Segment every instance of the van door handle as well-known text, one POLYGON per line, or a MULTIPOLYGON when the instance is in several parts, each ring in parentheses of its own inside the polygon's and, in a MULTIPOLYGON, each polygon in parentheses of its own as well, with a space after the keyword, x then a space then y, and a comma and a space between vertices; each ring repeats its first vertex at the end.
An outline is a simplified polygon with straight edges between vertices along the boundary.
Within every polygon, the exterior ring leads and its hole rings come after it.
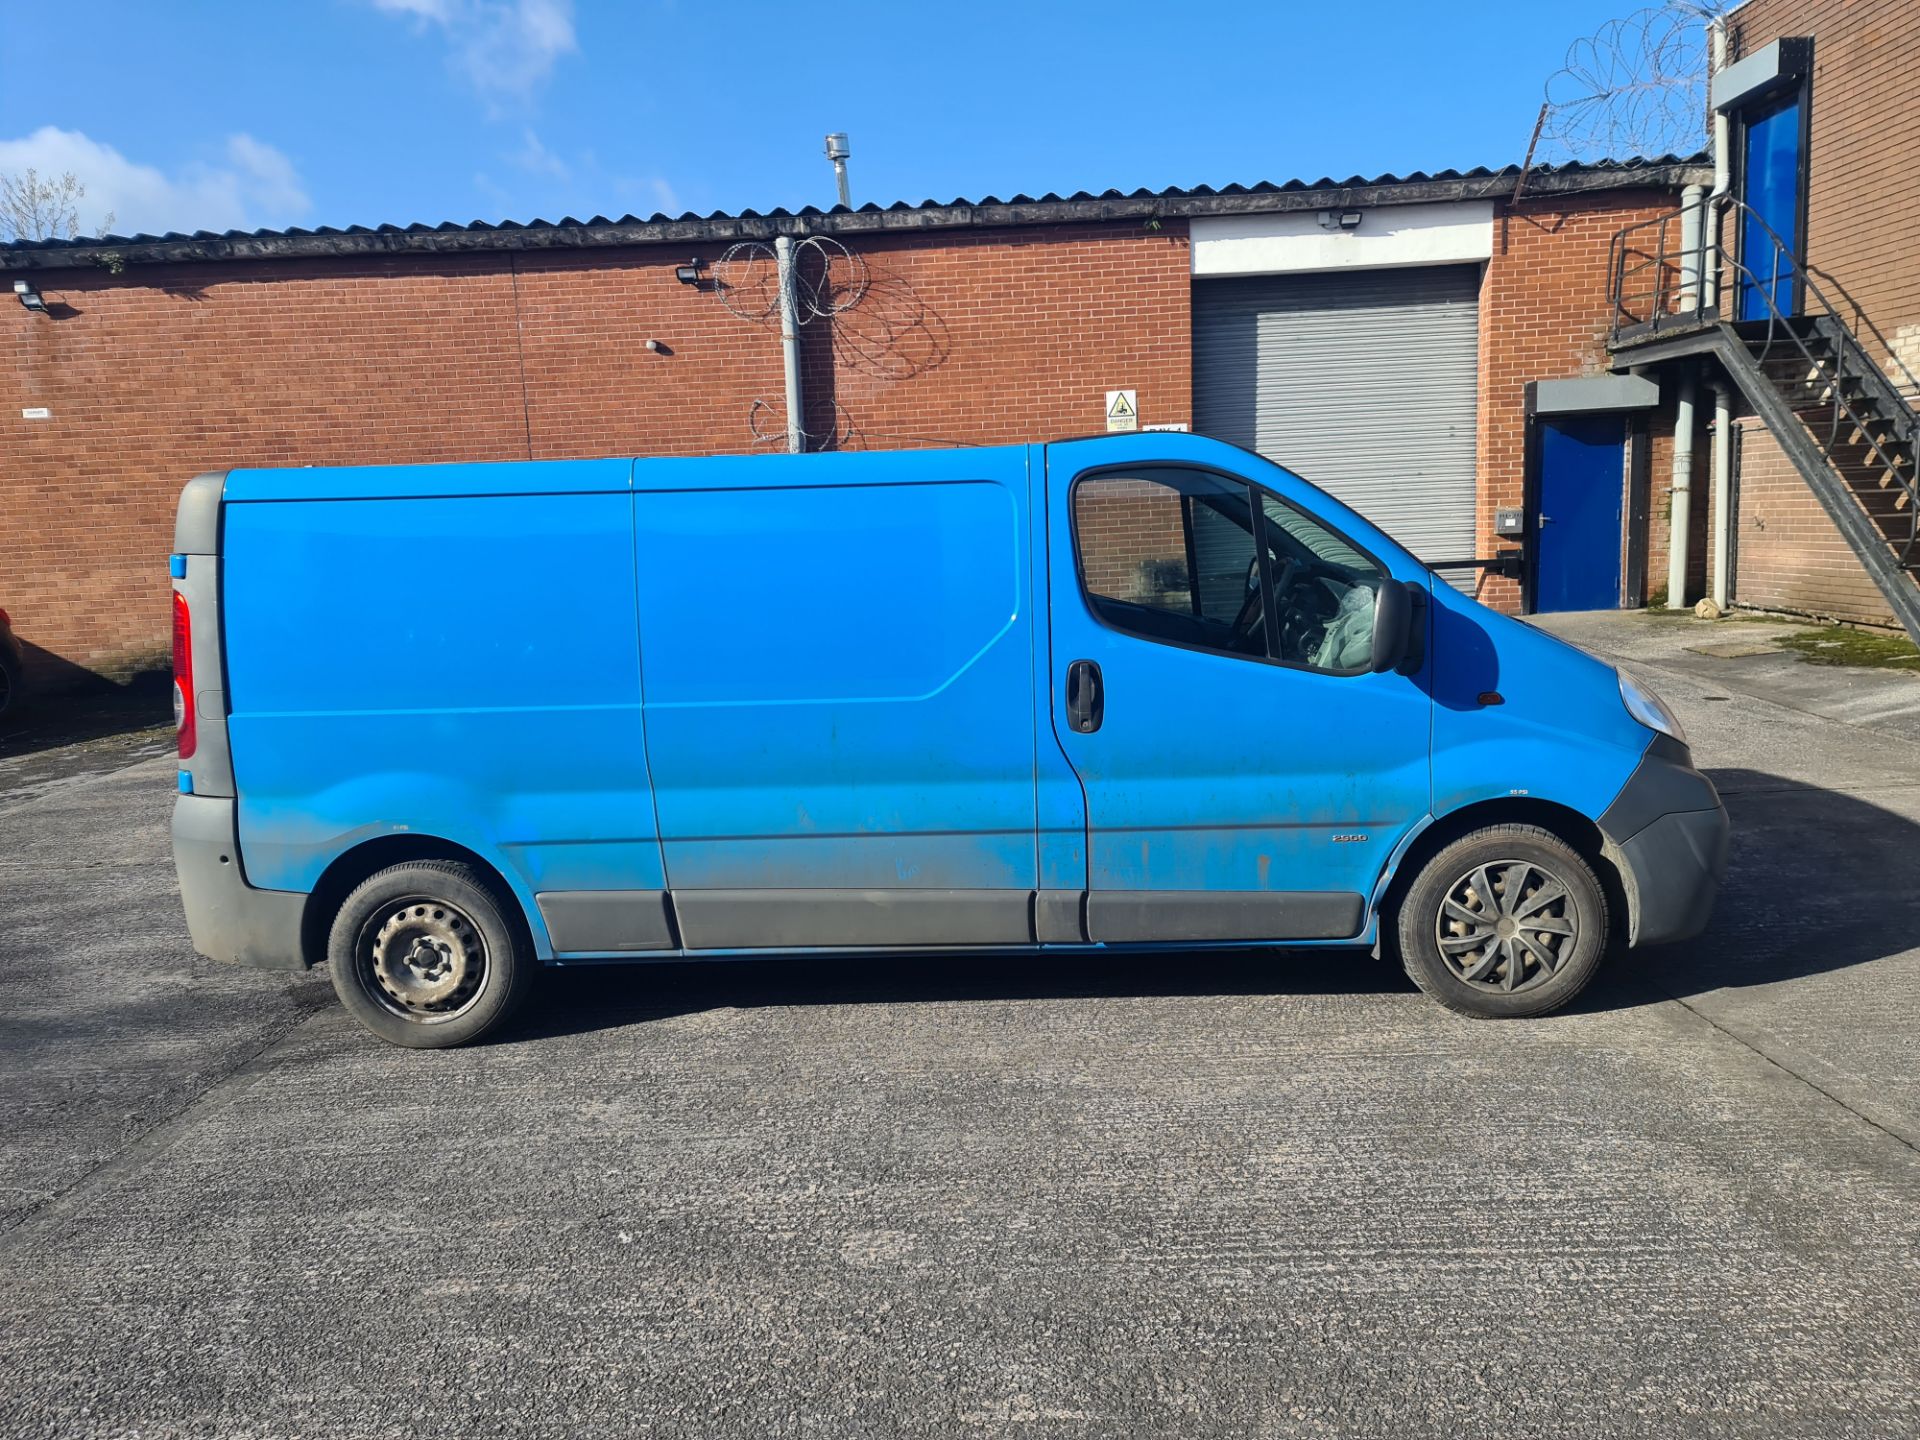
POLYGON ((1067 711, 1070 728, 1077 733, 1090 733, 1099 729, 1103 718, 1104 700, 1101 670, 1097 663, 1089 660, 1077 660, 1070 665, 1067 677, 1067 711))

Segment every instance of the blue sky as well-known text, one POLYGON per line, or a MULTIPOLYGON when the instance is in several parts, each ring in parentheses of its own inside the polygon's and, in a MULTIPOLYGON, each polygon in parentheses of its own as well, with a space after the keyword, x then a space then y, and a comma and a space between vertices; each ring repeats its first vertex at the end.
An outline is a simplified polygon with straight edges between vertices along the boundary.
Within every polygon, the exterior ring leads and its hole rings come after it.
POLYGON ((74 171, 89 185, 83 223, 113 209, 118 230, 550 218, 831 204, 834 184, 821 142, 828 129, 850 132, 855 203, 1236 182, 1510 163, 1522 156, 1545 82, 1574 41, 1642 0, 1347 0, 1346 4, 1244 3, 969 3, 695 4, 685 0, 91 0, 77 11, 14 17, 0 51, 0 170, 74 171))

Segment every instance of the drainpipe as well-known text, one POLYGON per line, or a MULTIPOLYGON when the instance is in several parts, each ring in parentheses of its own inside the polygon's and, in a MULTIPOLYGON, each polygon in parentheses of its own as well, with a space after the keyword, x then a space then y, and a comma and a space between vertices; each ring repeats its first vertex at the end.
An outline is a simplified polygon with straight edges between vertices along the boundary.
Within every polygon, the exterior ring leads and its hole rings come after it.
POLYGON ((1732 400, 1730 388, 1724 381, 1714 384, 1715 418, 1712 445, 1713 497, 1714 516, 1711 594, 1713 603, 1723 615, 1728 611, 1730 589, 1732 474, 1732 400))
MULTIPOLYGON (((1715 109, 1712 119, 1712 150, 1714 165, 1714 186, 1706 200, 1704 272, 1702 276, 1702 307, 1711 308, 1717 304, 1719 284, 1719 254, 1716 246, 1718 217, 1731 190, 1730 122, 1726 113, 1715 109)), ((1710 70, 1715 76, 1726 67, 1728 47, 1727 21, 1725 15, 1715 15, 1709 23, 1710 70)))
POLYGON ((1682 191, 1679 309, 1686 312, 1702 305, 1702 219, 1705 188, 1697 184, 1686 186, 1682 191))
POLYGON ((805 448, 805 437, 802 422, 802 404, 793 248, 792 239, 782 233, 775 240, 787 426, 787 448, 790 453, 801 453, 805 448))
POLYGON ((1695 426, 1695 378, 1689 370, 1680 377, 1675 421, 1670 503, 1670 522, 1667 603, 1670 610, 1684 607, 1690 530, 1690 492, 1695 426))

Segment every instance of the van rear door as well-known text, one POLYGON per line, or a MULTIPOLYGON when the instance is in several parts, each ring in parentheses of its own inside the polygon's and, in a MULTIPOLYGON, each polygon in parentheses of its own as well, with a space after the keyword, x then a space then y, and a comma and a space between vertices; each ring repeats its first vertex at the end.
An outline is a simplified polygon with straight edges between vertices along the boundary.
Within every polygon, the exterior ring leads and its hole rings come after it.
POLYGON ((1429 809, 1430 702, 1419 677, 1367 669, 1373 595, 1384 581, 1421 578, 1415 562, 1321 520, 1325 498, 1298 479, 1230 447, 1186 435, 1146 435, 1048 446, 1046 487, 1053 733, 1086 792, 1089 938, 1108 943, 1356 938, 1365 928, 1367 899, 1393 847, 1429 809), (1263 484, 1250 484, 1243 472, 1256 465, 1263 484))

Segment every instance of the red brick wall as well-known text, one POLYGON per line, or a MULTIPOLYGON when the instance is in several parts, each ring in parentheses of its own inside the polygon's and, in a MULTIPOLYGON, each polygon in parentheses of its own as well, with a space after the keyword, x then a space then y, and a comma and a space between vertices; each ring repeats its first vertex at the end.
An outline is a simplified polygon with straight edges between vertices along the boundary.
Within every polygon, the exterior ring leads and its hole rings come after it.
MULTIPOLYGON (((1621 228, 1676 208, 1678 198, 1666 191, 1624 190, 1582 196, 1527 198, 1496 210, 1493 254, 1481 291, 1478 541, 1481 555, 1495 554, 1494 510, 1523 505, 1525 446, 1524 388, 1528 382, 1606 372, 1608 261, 1611 239, 1621 228)), ((1648 575, 1656 588, 1665 581, 1664 519, 1670 477, 1668 451, 1656 454, 1651 507, 1661 547, 1658 569, 1649 559, 1648 575)), ((1489 576, 1481 584, 1479 598, 1502 609, 1518 608, 1518 584, 1489 576)), ((1670 437, 1669 416, 1657 424, 1670 437)))
POLYGON ((1902 351, 1910 367, 1920 372, 1920 247, 1915 244, 1910 219, 1920 211, 1920 126, 1914 119, 1913 62, 1920 53, 1920 5, 1911 0, 1750 0, 1731 17, 1735 56, 1750 54, 1782 36, 1813 36, 1815 69, 1811 89, 1807 256, 1816 280, 1849 319, 1865 316, 1882 332, 1885 344, 1867 332, 1861 337, 1881 360, 1889 347, 1902 351))
POLYGON ((857 243, 869 277, 866 297, 851 313, 802 327, 808 432, 848 448, 891 448, 956 443, 1009 443, 1102 432, 1107 389, 1135 388, 1142 424, 1191 423, 1191 322, 1188 236, 1183 220, 1154 231, 1135 224, 881 238, 857 243))
MULTIPOLYGON (((1920 52, 1920 5, 1913 0, 1751 0, 1732 15, 1735 55, 1750 54, 1783 35, 1814 37, 1807 233, 1808 261, 1816 282, 1896 382, 1914 393, 1911 383, 1891 362, 1895 353, 1920 374, 1920 248, 1912 232, 1912 217, 1920 212, 1920 126, 1913 117, 1912 61, 1920 52)), ((1735 597, 1741 605, 1891 625, 1891 612, 1811 492, 1760 428, 1749 424, 1742 454, 1735 597)))
POLYGON ((1772 436, 1757 420, 1741 421, 1734 599, 1743 606, 1828 619, 1889 626, 1896 623, 1883 597, 1772 436))
MULTIPOLYGON (((196 472, 236 467, 744 451, 756 448, 748 415, 762 400, 761 432, 784 435, 778 330, 749 323, 672 277, 689 252, 659 248, 325 262, 257 262, 41 273, 54 319, 8 306, 0 343, 8 408, 0 414, 0 596, 47 681, 64 680, 62 661, 115 676, 161 655, 168 635, 164 568, 178 488, 196 472), (51 421, 21 420, 25 406, 49 406, 51 421)), ((864 241, 874 284, 862 311, 803 331, 813 431, 859 447, 1015 441, 1101 429, 1106 388, 1136 387, 1145 422, 1190 421, 1189 280, 1184 222, 1157 230, 1122 224, 864 241)))

